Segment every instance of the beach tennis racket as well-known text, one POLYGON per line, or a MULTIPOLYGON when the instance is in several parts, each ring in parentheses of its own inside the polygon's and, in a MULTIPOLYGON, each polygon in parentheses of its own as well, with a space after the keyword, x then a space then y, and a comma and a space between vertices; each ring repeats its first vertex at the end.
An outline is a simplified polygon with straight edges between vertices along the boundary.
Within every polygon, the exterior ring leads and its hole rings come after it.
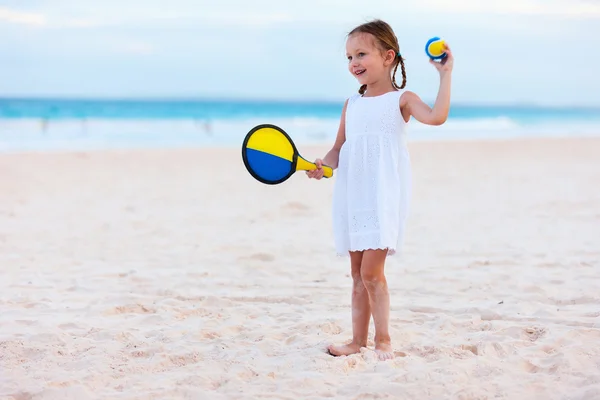
MULTIPOLYGON (((306 171, 318 168, 316 164, 308 161, 301 156, 291 138, 283 129, 271 124, 262 124, 254 127, 247 133, 242 146, 242 156, 244 164, 249 173, 257 180, 263 183, 272 185, 284 182, 296 172, 301 170, 306 171)), ((322 165, 324 177, 329 178, 333 176, 333 169, 328 166, 322 165)))

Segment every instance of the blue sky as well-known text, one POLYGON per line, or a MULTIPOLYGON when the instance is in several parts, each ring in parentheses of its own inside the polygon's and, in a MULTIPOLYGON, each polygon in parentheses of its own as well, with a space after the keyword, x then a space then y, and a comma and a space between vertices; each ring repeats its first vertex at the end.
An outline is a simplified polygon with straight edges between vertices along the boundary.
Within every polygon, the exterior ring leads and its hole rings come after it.
POLYGON ((139 97, 196 97, 322 99, 340 101, 357 89, 357 84, 346 70, 345 34, 355 25, 375 17, 385 19, 395 28, 406 63, 409 88, 430 101, 436 97, 438 74, 428 63, 423 51, 425 42, 432 36, 444 36, 452 47, 456 58, 453 85, 453 100, 461 102, 600 105, 600 53, 597 45, 600 34, 600 0, 504 0, 500 2, 485 0, 419 0, 415 1, 361 0, 248 1, 244 0, 105 0, 101 1, 33 0, 0 0, 0 96, 139 97))

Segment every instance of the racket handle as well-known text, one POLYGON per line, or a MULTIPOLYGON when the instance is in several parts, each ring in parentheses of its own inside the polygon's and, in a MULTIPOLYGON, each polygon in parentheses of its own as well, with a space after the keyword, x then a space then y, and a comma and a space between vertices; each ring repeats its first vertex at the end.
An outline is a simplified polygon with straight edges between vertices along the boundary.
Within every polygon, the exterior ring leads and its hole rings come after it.
POLYGON ((327 178, 331 178, 333 175, 333 169, 330 167, 322 164, 323 176, 327 178))
MULTIPOLYGON (((316 169, 317 167, 315 163, 307 161, 303 158, 304 157, 298 156, 297 161, 296 170, 304 170, 306 171, 316 169)), ((330 166, 322 165, 323 174, 324 177, 329 178, 333 176, 333 170, 330 166)))

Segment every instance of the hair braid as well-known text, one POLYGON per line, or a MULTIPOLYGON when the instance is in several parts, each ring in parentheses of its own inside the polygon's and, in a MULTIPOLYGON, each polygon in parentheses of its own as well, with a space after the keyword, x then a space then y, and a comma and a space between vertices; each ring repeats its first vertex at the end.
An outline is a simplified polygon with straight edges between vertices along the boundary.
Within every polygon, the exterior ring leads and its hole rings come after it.
POLYGON ((395 86, 399 89, 403 89, 406 85, 406 74, 404 62, 403 58, 400 56, 398 56, 399 60, 395 67, 393 77, 393 82, 395 86), (397 70, 398 66, 399 64, 401 68, 402 79, 402 83, 401 86, 398 86, 395 81, 395 74, 397 70))
POLYGON ((392 75, 392 81, 393 87, 397 89, 400 88, 396 82, 396 81, 395 77, 399 62, 395 65, 392 75))

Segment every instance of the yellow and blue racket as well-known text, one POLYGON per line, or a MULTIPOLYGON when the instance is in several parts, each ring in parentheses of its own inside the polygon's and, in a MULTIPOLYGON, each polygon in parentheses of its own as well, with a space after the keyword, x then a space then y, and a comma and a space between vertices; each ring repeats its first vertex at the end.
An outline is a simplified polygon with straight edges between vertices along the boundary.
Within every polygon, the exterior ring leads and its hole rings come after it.
MULTIPOLYGON (((295 172, 301 170, 305 171, 317 168, 315 164, 304 159, 299 153, 295 145, 289 135, 282 129, 274 125, 268 124, 261 124, 251 129, 247 134, 243 142, 242 149, 242 156, 244 164, 250 174, 257 180, 263 183, 272 185, 282 183, 292 176, 295 172)), ((323 165, 324 177, 328 178, 333 176, 333 171, 331 167, 323 165)))

